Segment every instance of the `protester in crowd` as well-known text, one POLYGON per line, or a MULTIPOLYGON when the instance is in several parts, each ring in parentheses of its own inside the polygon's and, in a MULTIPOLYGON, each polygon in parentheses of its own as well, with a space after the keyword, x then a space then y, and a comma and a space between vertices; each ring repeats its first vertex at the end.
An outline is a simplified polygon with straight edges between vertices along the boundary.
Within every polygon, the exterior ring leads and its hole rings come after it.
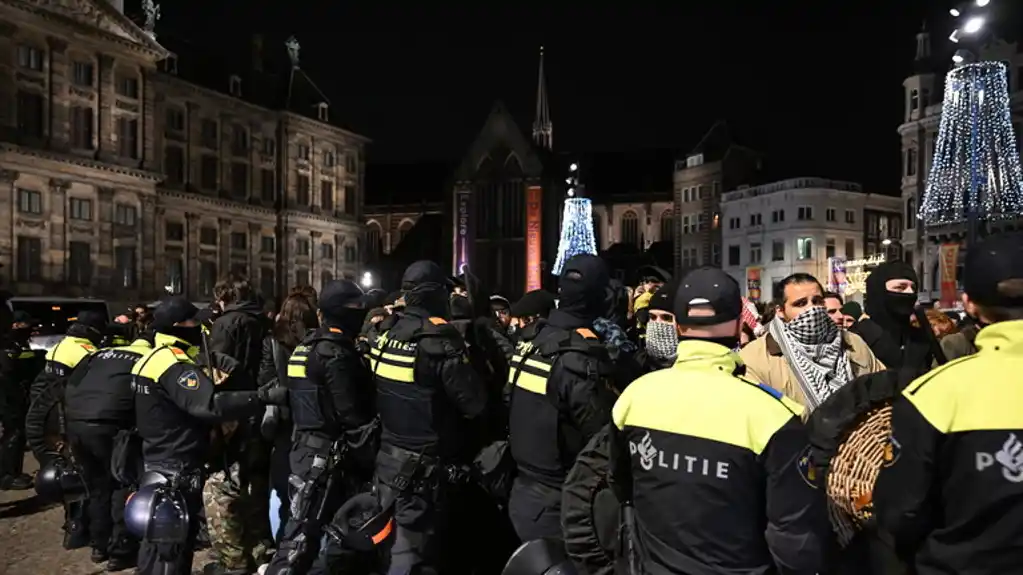
POLYGON ((857 302, 850 301, 845 303, 841 308, 842 320, 842 326, 846 329, 858 334, 858 329, 856 325, 863 317, 863 313, 861 305, 857 302))
POLYGON ((824 295, 824 306, 828 315, 837 326, 844 327, 844 317, 841 312, 841 308, 844 303, 842 296, 838 293, 827 291, 824 295))
POLYGON ((511 306, 512 325, 517 332, 541 319, 546 319, 555 307, 556 296, 547 290, 540 289, 529 291, 511 306))
POLYGON ((491 308, 496 319, 500 329, 506 332, 511 322, 510 309, 511 305, 508 299, 500 295, 494 295, 490 296, 491 308))
POLYGON ((675 284, 668 284, 652 296, 645 312, 646 318, 645 335, 642 339, 643 347, 636 352, 636 362, 643 367, 644 373, 666 368, 674 364, 679 340, 673 305, 673 295, 676 289, 675 284))

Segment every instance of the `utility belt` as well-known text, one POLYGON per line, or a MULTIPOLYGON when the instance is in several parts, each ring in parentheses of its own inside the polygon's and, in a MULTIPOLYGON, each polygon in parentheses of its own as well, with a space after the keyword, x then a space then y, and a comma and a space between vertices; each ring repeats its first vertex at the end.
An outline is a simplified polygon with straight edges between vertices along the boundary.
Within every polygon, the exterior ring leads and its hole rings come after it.
POLYGON ((453 485, 467 484, 474 480, 472 467, 468 465, 445 464, 438 458, 391 445, 382 445, 379 451, 389 457, 394 459, 400 463, 399 472, 387 481, 381 481, 397 492, 412 493, 425 493, 437 487, 442 483, 453 485))
POLYGON ((306 475, 302 476, 293 474, 289 476, 289 484, 293 490, 290 503, 291 516, 300 522, 312 519, 323 520, 328 497, 339 477, 348 448, 343 438, 331 439, 321 435, 295 431, 294 443, 306 447, 313 451, 313 461, 306 475))

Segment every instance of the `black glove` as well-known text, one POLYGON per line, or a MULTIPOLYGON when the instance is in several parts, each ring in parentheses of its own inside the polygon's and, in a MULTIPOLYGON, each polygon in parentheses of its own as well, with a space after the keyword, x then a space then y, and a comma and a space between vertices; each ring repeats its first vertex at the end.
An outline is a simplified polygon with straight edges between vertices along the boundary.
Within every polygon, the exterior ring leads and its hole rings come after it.
POLYGON ((259 388, 257 396, 261 402, 271 405, 288 405, 288 388, 281 386, 268 386, 270 385, 259 388))

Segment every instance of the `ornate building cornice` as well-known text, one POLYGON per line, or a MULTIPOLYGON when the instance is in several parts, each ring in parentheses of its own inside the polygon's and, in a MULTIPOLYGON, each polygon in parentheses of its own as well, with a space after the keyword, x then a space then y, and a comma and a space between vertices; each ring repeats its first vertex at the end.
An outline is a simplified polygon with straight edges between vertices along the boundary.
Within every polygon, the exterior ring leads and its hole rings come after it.
POLYGON ((12 152, 25 156, 55 161, 114 174, 118 174, 153 182, 158 182, 164 180, 164 175, 157 172, 108 163, 79 156, 53 151, 21 146, 14 144, 0 142, 0 151, 12 152))

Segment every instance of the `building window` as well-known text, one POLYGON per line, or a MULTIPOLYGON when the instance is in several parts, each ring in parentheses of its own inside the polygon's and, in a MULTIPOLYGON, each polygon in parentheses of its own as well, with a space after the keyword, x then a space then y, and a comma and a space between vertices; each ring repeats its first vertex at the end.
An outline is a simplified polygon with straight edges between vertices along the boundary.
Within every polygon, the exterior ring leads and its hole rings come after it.
POLYGON ((310 180, 308 175, 303 174, 299 174, 296 183, 296 203, 301 206, 308 206, 310 202, 310 180))
POLYGON ((321 199, 320 197, 321 208, 325 211, 333 211, 334 205, 334 191, 333 182, 325 180, 321 182, 321 199))
POLYGON ((213 150, 218 149, 218 126, 216 120, 203 119, 201 125, 200 142, 203 147, 213 150))
POLYGON ((741 228, 741 217, 733 217, 729 219, 729 229, 733 229, 733 230, 741 228))
POLYGON ((229 94, 235 97, 241 97, 241 78, 236 75, 231 75, 229 79, 229 94))
POLYGON ((836 255, 836 243, 834 238, 826 238, 826 258, 834 258, 836 255))
POLYGON ((673 214, 671 211, 667 211, 662 214, 660 222, 660 241, 668 241, 673 239, 674 233, 674 221, 673 214))
POLYGON ((218 231, 216 228, 208 227, 203 227, 200 231, 200 244, 215 246, 218 244, 218 231))
POLYGON ((320 255, 321 259, 329 260, 333 260, 334 256, 334 247, 332 244, 324 242, 321 245, 320 255))
POLYGON ((757 264, 761 263, 762 253, 762 247, 760 243, 751 243, 749 250, 749 264, 757 264))
POLYGON ((22 281, 38 281, 42 279, 42 243, 40 238, 21 236, 17 236, 17 278, 22 281))
POLYGON ((137 222, 137 209, 134 205, 120 203, 115 204, 114 219, 114 223, 123 226, 134 227, 137 222))
POLYGON ((71 241, 69 245, 68 274, 69 274, 68 281, 71 285, 84 286, 90 286, 92 278, 93 268, 91 257, 91 246, 89 242, 71 241))
POLYGON ((242 126, 238 125, 234 125, 232 131, 232 140, 231 144, 232 152, 235 156, 241 156, 243 157, 247 155, 249 146, 248 141, 248 131, 242 126))
POLYGON ((231 165, 232 192, 236 197, 245 198, 248 196, 248 172, 249 168, 248 164, 236 162, 231 165))
MULTIPOLYGON (((797 208, 797 220, 805 221, 808 220, 813 220, 813 210, 812 206, 801 206, 797 208)), ((782 216, 782 221, 784 219, 782 216)))
POLYGON ((88 199, 75 198, 73 197, 69 199, 70 214, 70 218, 75 220, 90 221, 92 220, 92 201, 88 199))
POLYGON ((352 245, 346 245, 344 248, 344 259, 346 263, 353 263, 357 261, 357 250, 356 246, 352 245))
POLYGON ((697 167, 704 163, 704 155, 701 153, 688 156, 686 162, 687 168, 697 167))
POLYGON ((344 212, 349 215, 357 215, 357 190, 355 185, 346 185, 344 189, 344 212))
POLYGON ((297 255, 302 256, 309 256, 310 252, 310 241, 307 239, 301 239, 301 238, 296 241, 296 251, 297 255))
POLYGON ((199 280, 199 296, 205 299, 209 299, 213 297, 214 293, 214 289, 217 279, 217 264, 212 261, 200 261, 199 280))
POLYGON ((913 197, 906 199, 906 211, 905 216, 907 229, 915 229, 917 216, 916 203, 916 199, 913 197))
POLYGON ((167 145, 164 151, 164 171, 166 175, 166 183, 173 185, 180 185, 184 183, 185 169, 184 151, 180 146, 167 145))
POLYGON ((910 91, 910 111, 915 111, 919 109, 920 105, 919 98, 919 94, 918 90, 914 89, 910 91))
POLYGON ((139 83, 137 78, 128 76, 118 76, 116 84, 116 93, 120 96, 131 99, 137 99, 139 91, 139 83))
POLYGON ((134 247, 122 247, 115 247, 116 286, 132 290, 136 285, 136 252, 134 247))
POLYGON ((248 278, 248 271, 247 266, 243 263, 236 263, 231 264, 230 268, 230 272, 232 276, 239 278, 248 278))
POLYGON ((845 212, 845 223, 850 224, 855 224, 855 211, 848 208, 845 212))
POLYGON ((167 108, 165 115, 165 131, 178 132, 183 132, 185 129, 185 116, 183 111, 177 108, 167 108))
POLYGON ((184 241, 185 232, 183 223, 178 222, 166 222, 165 227, 165 237, 167 241, 179 242, 184 241))
POLYGON ((18 188, 18 208, 19 212, 29 214, 42 214, 43 210, 42 203, 42 196, 40 192, 33 190, 18 188))
POLYGON ((211 155, 203 155, 200 162, 200 185, 203 189, 210 190, 216 190, 218 186, 217 182, 218 180, 219 164, 218 157, 211 155))
POLYGON ((827 208, 825 214, 826 212, 826 222, 836 222, 836 210, 833 208, 827 208))
POLYGON ((847 260, 852 260, 856 258, 856 254, 855 239, 845 239, 845 256, 847 260))
POLYGON ((18 65, 20 67, 36 71, 42 71, 44 63, 44 52, 37 48, 26 45, 20 45, 18 48, 18 65))
POLYGON ((358 170, 358 161, 357 156, 353 153, 348 153, 346 156, 346 171, 350 174, 355 174, 358 170))
POLYGON ((369 252, 370 259, 374 260, 382 254, 382 234, 380 228, 377 224, 373 223, 367 226, 366 239, 367 245, 369 252))
POLYGON ((71 146, 78 149, 89 150, 93 149, 93 110, 91 107, 73 106, 70 114, 71 146))
POLYGON ((906 151, 905 158, 905 176, 915 176, 917 172, 917 152, 915 148, 910 148, 906 151))
POLYGON ((323 270, 325 271, 321 271, 321 289, 327 286, 333 279, 333 275, 329 271, 323 270))
POLYGON ((721 246, 717 243, 712 243, 711 246, 711 258, 712 262, 711 265, 716 266, 721 266, 721 246))
POLYGON ((299 160, 308 161, 310 156, 310 150, 308 146, 304 144, 298 144, 297 149, 297 157, 299 160))
POLYGON ((271 254, 275 253, 275 248, 276 248, 274 236, 261 236, 261 252, 265 254, 271 254))
POLYGON ((774 240, 772 243, 772 261, 776 262, 785 260, 785 245, 784 241, 780 240, 774 240))
POLYGON ((730 245, 728 248, 728 266, 740 266, 740 245, 730 245))
POLYGON ((700 212, 697 216, 696 231, 703 231, 705 228, 705 214, 700 212))
POLYGON ((621 243, 639 246, 639 224, 637 214, 632 211, 627 211, 622 215, 621 226, 621 243))
POLYGON ((275 174, 273 169, 261 169, 261 198, 264 203, 273 203, 275 199, 275 174))
POLYGON ((265 298, 272 298, 275 296, 276 288, 276 277, 275 270, 271 267, 262 267, 260 270, 260 291, 265 298))
POLYGON ((799 237, 796 242, 797 252, 797 258, 800 260, 814 259, 813 241, 811 237, 799 237))
POLYGON ((84 87, 92 87, 93 85, 94 68, 92 63, 77 61, 73 63, 72 78, 73 84, 84 87))
POLYGON ((400 223, 397 235, 397 240, 394 244, 395 246, 399 244, 404 238, 413 228, 413 223, 407 220, 400 223))
POLYGON ((754 214, 751 214, 749 219, 750 221, 750 226, 757 226, 762 225, 762 213, 758 213, 754 214))
POLYGON ((248 249, 248 238, 246 232, 232 232, 230 236, 230 246, 232 251, 244 251, 248 249))
POLYGON ((42 95, 35 93, 23 91, 19 91, 17 97, 17 111, 18 131, 21 135, 36 138, 41 138, 44 134, 44 101, 42 95))
POLYGON ((138 159, 138 119, 117 118, 118 150, 119 155, 124 158, 138 159))
POLYGON ((175 257, 165 259, 165 276, 164 291, 171 295, 180 295, 183 291, 184 263, 181 258, 175 257))
POLYGON ((323 153, 323 167, 328 168, 335 168, 335 156, 333 152, 326 149, 323 153))
POLYGON ((297 269, 296 272, 296 286, 305 286, 309 285, 309 271, 306 269, 297 269))
POLYGON ((772 211, 772 223, 777 223, 785 221, 785 209, 778 210, 772 211))
POLYGON ((689 268, 699 266, 699 251, 695 248, 683 248, 682 253, 682 268, 689 268))
POLYGON ((271 137, 265 136, 263 140, 263 144, 262 151, 263 154, 273 156, 276 152, 276 144, 275 140, 271 137))

